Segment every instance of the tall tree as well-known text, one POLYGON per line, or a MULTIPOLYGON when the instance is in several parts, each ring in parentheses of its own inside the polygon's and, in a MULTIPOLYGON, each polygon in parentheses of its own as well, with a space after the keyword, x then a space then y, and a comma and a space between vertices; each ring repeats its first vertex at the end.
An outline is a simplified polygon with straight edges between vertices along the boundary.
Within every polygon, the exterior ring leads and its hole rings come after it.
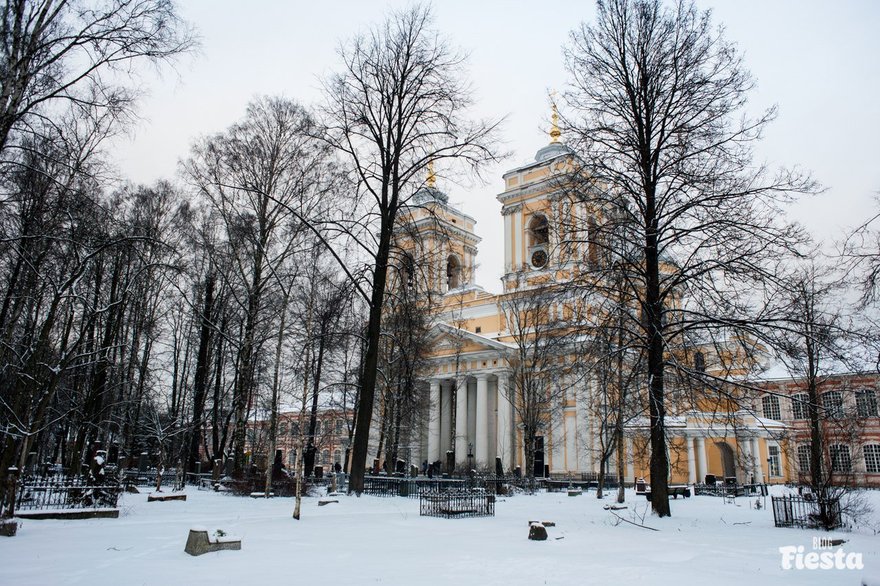
POLYGON ((382 318, 393 232, 398 215, 422 181, 428 162, 454 161, 467 163, 474 169, 497 158, 493 143, 498 122, 469 122, 463 115, 472 102, 471 92, 463 80, 463 57, 451 49, 442 37, 432 29, 430 8, 415 6, 404 11, 392 13, 382 24, 355 38, 341 49, 341 72, 328 79, 325 85, 326 101, 324 116, 329 143, 348 159, 357 182, 361 213, 349 215, 335 223, 336 228, 354 236, 370 267, 365 281, 356 277, 359 271, 347 271, 369 308, 364 361, 360 375, 360 393, 352 458, 350 491, 362 493, 376 385, 382 318))
POLYGON ((793 193, 812 190, 810 179, 787 170, 770 175, 763 166, 753 164, 752 149, 766 124, 776 116, 774 108, 753 119, 744 111, 753 82, 736 49, 711 22, 709 12, 699 12, 690 0, 666 6, 659 0, 599 0, 596 22, 573 30, 565 52, 571 87, 565 96, 570 110, 568 126, 596 198, 605 199, 636 232, 641 255, 622 259, 642 316, 638 329, 645 351, 650 426, 652 510, 659 516, 668 516, 668 461, 665 422, 667 369, 674 368, 688 376, 668 353, 670 342, 698 331, 713 339, 752 324, 761 296, 752 294, 775 275, 771 261, 786 256, 801 238, 797 230, 777 220, 783 215, 779 204, 793 193))
POLYGON ((270 288, 277 285, 275 273, 292 252, 298 235, 306 232, 300 218, 311 217, 331 183, 328 146, 314 138, 317 128, 312 116, 295 102, 279 98, 261 98, 249 104, 245 118, 225 132, 203 140, 194 147, 193 155, 186 165, 186 173, 222 220, 230 247, 230 273, 224 277, 238 284, 237 301, 242 311, 242 333, 238 342, 237 367, 233 397, 235 413, 233 443, 235 472, 242 473, 244 462, 247 411, 256 387, 260 349, 272 335, 267 329, 269 312, 266 304, 270 288))

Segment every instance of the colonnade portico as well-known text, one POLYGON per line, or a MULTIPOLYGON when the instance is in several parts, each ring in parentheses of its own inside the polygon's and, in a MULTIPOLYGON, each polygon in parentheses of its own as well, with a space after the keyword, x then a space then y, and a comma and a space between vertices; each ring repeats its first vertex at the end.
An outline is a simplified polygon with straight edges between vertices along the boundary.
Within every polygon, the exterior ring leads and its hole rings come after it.
POLYGON ((512 406, 508 397, 509 373, 501 369, 462 374, 456 377, 437 377, 429 379, 430 408, 427 443, 427 458, 428 462, 445 461, 445 452, 454 450, 456 465, 467 464, 467 456, 472 448, 476 468, 493 468, 495 457, 501 457, 504 468, 509 470, 514 467, 513 419, 512 406))

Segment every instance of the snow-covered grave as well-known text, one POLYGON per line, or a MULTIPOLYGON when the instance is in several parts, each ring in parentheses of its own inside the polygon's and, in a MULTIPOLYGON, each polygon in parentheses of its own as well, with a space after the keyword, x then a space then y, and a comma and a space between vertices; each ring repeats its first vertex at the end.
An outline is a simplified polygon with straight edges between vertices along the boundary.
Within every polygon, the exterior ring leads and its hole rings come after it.
POLYGON ((292 498, 254 499, 194 490, 187 501, 170 502, 163 506, 147 505, 147 495, 124 494, 119 518, 72 521, 23 521, 17 537, 0 539, 0 584, 30 585, 61 584, 176 584, 258 584, 266 581, 307 583, 327 581, 334 584, 594 584, 615 583, 640 585, 815 584, 873 584, 880 572, 880 539, 873 530, 880 526, 880 491, 867 494, 876 511, 868 522, 853 531, 826 532, 774 528, 772 510, 753 508, 755 498, 737 498, 733 505, 706 495, 672 501, 672 519, 651 517, 646 500, 628 492, 626 509, 603 510, 613 499, 597 500, 593 491, 573 500, 564 492, 498 498, 494 517, 448 519, 419 516, 419 499, 338 496, 333 507, 319 507, 319 498, 304 499, 301 521, 291 519, 294 503, 292 498), (235 535, 243 541, 241 551, 221 551, 193 557, 183 552, 190 528, 201 525, 212 535, 235 535), (864 569, 806 569, 803 563, 808 554, 838 551, 861 554, 864 569), (529 541, 529 520, 552 520, 546 541, 529 541), (814 549, 820 539, 845 539, 845 543, 828 550, 814 549), (787 552, 789 569, 784 569, 781 548, 787 552), (645 530, 640 523, 659 531, 645 530))

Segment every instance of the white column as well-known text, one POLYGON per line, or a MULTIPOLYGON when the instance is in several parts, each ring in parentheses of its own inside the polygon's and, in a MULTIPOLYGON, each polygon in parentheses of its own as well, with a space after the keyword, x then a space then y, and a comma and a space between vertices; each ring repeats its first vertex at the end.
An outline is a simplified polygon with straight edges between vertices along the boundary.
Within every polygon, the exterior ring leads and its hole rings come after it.
POLYGON ((488 374, 482 373, 477 375, 476 398, 476 415, 475 438, 475 460, 478 467, 488 467, 488 374))
POLYGON ((508 393, 508 376, 506 372, 498 373, 497 394, 498 421, 496 439, 496 453, 498 457, 502 458, 502 464, 506 472, 514 468, 514 452, 510 438, 512 431, 512 405, 508 393))
POLYGON ((428 460, 432 463, 441 459, 440 454, 440 379, 430 379, 430 404, 428 434, 428 460))
POLYGON ((687 451, 688 471, 688 484, 696 484, 697 475, 695 459, 694 443, 694 439, 690 437, 685 437, 687 451))
POLYGON ((708 474, 707 463, 707 458, 705 444, 705 438, 701 437, 696 437, 696 444, 698 463, 698 478, 701 482, 705 482, 705 475, 708 474))
POLYGON ((626 438, 625 443, 626 480, 633 482, 635 478, 634 467, 634 450, 632 438, 626 438))
POLYGON ((743 480, 744 484, 749 482, 754 471, 754 464, 752 458, 752 449, 751 451, 752 443, 750 438, 744 438, 738 442, 740 450, 743 456, 742 460, 744 464, 743 473, 744 478, 743 480))
POLYGON ((439 451, 440 455, 439 459, 445 467, 446 451, 452 449, 450 445, 450 438, 452 431, 451 425, 453 412, 452 399, 452 385, 450 381, 446 380, 442 380, 440 386, 441 406, 439 451))
POLYGON ((752 453, 754 461, 754 475, 756 483, 763 483, 764 481, 762 462, 759 440, 758 438, 752 438, 752 453))
POLYGON ((466 463, 467 453, 467 378, 461 377, 455 380, 456 398, 455 446, 455 456, 456 464, 466 463))

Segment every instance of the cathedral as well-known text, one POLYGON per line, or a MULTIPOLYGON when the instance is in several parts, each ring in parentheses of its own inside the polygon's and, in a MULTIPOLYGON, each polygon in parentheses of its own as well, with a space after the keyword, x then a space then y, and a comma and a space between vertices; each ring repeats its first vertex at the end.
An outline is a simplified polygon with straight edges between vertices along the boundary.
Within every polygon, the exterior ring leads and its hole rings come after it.
MULTIPOLYGON (((496 197, 502 206, 504 253, 503 292, 490 294, 474 282, 479 237, 472 217, 450 205, 448 196, 437 188, 431 171, 426 185, 413 196, 414 205, 405 219, 408 229, 397 241, 420 266, 426 286, 435 300, 429 355, 421 374, 429 392, 427 415, 411 438, 410 459, 439 464, 443 470, 463 467, 554 476, 592 478, 598 471, 604 448, 600 434, 603 422, 591 407, 597 384, 588 372, 553 396, 554 408, 534 432, 530 451, 524 440, 528 423, 516 377, 522 344, 510 308, 516 301, 530 299, 540 287, 574 278, 593 256, 588 238, 567 238, 573 225, 586 235, 600 218, 587 198, 573 198, 564 191, 564 175, 572 169, 573 152, 561 141, 554 125, 550 143, 537 151, 533 161, 503 174, 504 190, 496 197)), ((786 482, 798 479, 797 453, 786 441, 785 409, 767 410, 760 397, 753 397, 750 405, 735 405, 720 417, 718 405, 678 408, 670 404, 666 421, 671 483, 704 482, 707 477, 736 478, 740 482, 786 482)), ((614 478, 620 456, 626 482, 648 477, 648 418, 635 416, 627 424, 622 449, 605 456, 609 475, 614 478)), ((566 303, 552 301, 542 308, 545 316, 565 318, 566 303)), ((579 359, 562 345, 553 363, 569 364, 579 359)), ((711 368, 711 359, 697 351, 693 357, 696 368, 711 368)))

